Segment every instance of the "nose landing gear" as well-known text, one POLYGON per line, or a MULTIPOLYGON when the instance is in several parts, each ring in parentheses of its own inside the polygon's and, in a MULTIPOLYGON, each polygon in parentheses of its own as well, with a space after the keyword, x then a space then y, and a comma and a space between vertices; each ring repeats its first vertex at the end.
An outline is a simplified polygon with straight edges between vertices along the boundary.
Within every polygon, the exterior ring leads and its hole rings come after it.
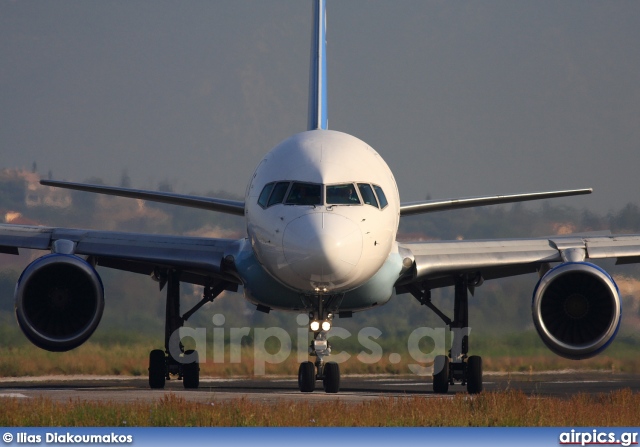
POLYGON ((340 372, 339 365, 335 362, 324 362, 324 358, 330 355, 331 348, 327 339, 327 331, 321 330, 314 333, 314 338, 309 348, 309 354, 316 357, 315 363, 310 361, 302 362, 300 365, 298 375, 298 384, 301 392, 313 392, 315 388, 315 384, 316 380, 322 380, 324 389, 326 393, 338 393, 340 386, 340 372))
POLYGON ((327 335, 331 327, 333 316, 331 312, 326 311, 326 304, 333 301, 330 297, 324 307, 322 297, 317 297, 318 309, 309 314, 310 321, 309 326, 310 333, 313 333, 313 339, 309 347, 309 355, 316 358, 315 362, 307 361, 300 364, 298 375, 298 385, 301 392, 313 392, 315 389, 315 382, 321 380, 325 393, 335 393, 339 392, 340 386, 340 372, 339 365, 335 362, 326 362, 323 360, 331 354, 331 346, 327 339, 327 335))

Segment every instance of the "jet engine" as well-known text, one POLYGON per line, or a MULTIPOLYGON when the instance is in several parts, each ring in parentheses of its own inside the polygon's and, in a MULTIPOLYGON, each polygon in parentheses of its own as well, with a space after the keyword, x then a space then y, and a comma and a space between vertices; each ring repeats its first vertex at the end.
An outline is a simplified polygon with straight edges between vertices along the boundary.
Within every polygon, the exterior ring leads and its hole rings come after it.
POLYGON ((17 284, 15 294, 15 309, 18 322, 22 330, 29 340, 37 346, 48 351, 67 351, 79 346, 90 337, 100 322, 104 307, 104 291, 102 281, 93 267, 80 257, 63 254, 50 254, 35 260, 22 272, 17 284))
POLYGON ((552 269, 541 278, 534 291, 532 307, 533 321, 540 336, 549 349, 561 356, 571 359, 585 359, 596 355, 606 348, 616 335, 621 319, 621 302, 617 286, 609 274, 597 266, 583 262, 566 262, 552 269))

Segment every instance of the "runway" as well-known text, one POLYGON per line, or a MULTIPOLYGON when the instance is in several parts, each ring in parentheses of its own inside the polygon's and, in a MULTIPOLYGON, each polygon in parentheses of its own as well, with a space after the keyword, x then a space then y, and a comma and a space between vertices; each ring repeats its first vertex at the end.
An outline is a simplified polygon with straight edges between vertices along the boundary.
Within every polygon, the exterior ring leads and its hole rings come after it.
MULTIPOLYGON (((356 403, 384 397, 389 398, 420 396, 427 398, 443 398, 442 394, 433 394, 431 386, 431 377, 410 376, 369 375, 365 376, 346 376, 342 378, 340 394, 326 394, 322 389, 322 384, 318 382, 314 393, 302 393, 297 390, 297 377, 267 377, 258 379, 242 378, 201 378, 199 390, 184 390, 181 380, 168 381, 164 390, 150 390, 146 377, 99 376, 55 376, 31 378, 0 378, 0 397, 8 397, 30 399, 44 397, 57 401, 66 401, 70 400, 116 402, 153 401, 170 394, 195 402, 207 403, 241 398, 264 402, 273 402, 282 400, 320 402, 337 400, 356 403)), ((495 373, 484 373, 484 387, 486 391, 520 390, 533 397, 546 396, 567 397, 581 392, 591 394, 604 393, 627 388, 635 392, 640 391, 640 375, 605 372, 563 371, 555 371, 534 374, 524 373, 501 374, 495 373)), ((466 393, 466 388, 458 384, 450 386, 447 398, 460 393, 466 393)))

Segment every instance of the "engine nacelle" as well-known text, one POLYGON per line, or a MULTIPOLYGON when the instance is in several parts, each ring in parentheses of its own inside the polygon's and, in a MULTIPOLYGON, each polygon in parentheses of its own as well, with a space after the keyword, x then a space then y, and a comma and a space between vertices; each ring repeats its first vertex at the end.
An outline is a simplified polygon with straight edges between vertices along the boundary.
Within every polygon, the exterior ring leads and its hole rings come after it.
POLYGON ((534 291, 532 307, 533 321, 540 336, 549 349, 561 356, 571 359, 585 359, 596 355, 606 348, 614 338, 619 328, 621 317, 621 302, 617 286, 611 276, 596 265, 583 262, 566 262, 552 269, 540 279, 534 291))
POLYGON ((67 351, 79 346, 90 337, 99 324, 104 308, 104 290, 102 282, 94 268, 81 258, 72 255, 60 254, 49 254, 35 260, 22 272, 17 284, 15 294, 15 309, 18 322, 22 330, 29 340, 37 346, 48 351, 67 351))

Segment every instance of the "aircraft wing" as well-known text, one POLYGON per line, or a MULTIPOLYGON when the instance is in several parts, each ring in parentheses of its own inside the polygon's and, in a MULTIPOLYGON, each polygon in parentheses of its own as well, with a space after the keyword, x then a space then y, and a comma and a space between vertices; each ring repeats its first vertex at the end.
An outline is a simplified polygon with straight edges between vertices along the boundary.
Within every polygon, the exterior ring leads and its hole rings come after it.
POLYGON ((176 269, 182 272, 181 281, 197 284, 206 285, 213 279, 220 279, 236 284, 241 283, 230 269, 225 269, 225 258, 229 255, 235 255, 239 249, 241 240, 206 238, 88 230, 0 224, 0 253, 18 254, 18 248, 36 249, 87 256, 93 264, 143 274, 148 274, 169 269, 176 269))
POLYGON ((548 270, 548 263, 557 262, 583 261, 613 258, 620 264, 640 262, 640 235, 581 236, 575 235, 544 238, 462 241, 435 241, 411 243, 399 243, 400 248, 409 251, 413 260, 413 268, 397 283, 400 288, 404 285, 415 283, 427 283, 430 289, 454 285, 454 275, 466 273, 471 274, 483 279, 492 279, 548 270))
POLYGON ((542 192, 487 196, 447 199, 402 203, 400 207, 400 214, 403 216, 456 209, 519 202, 570 196, 588 194, 594 191, 590 188, 542 192))
POLYGON ((138 199, 189 207, 222 212, 240 216, 244 216, 244 202, 231 200, 178 194, 166 192, 139 190, 135 189, 97 185, 48 180, 40 180, 42 185, 95 193, 138 199))

